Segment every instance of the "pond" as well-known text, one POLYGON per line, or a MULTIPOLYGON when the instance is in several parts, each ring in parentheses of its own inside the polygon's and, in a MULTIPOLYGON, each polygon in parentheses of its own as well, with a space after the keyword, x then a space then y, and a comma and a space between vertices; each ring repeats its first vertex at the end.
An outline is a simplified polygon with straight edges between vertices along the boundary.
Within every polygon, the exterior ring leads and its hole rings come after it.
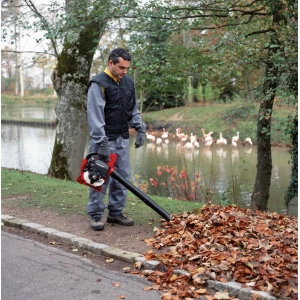
MULTIPOLYGON (((142 148, 134 149, 135 135, 130 135, 130 143, 131 175, 130 181, 141 186, 148 186, 149 194, 171 196, 173 191, 161 185, 167 179, 167 173, 163 172, 163 176, 158 176, 158 167, 163 166, 177 167, 179 171, 182 165, 186 166, 191 181, 196 182, 193 177, 196 172, 199 176, 201 193, 207 195, 217 203, 230 204, 234 203, 241 207, 249 207, 256 174, 257 147, 253 146, 241 146, 233 147, 229 144, 221 146, 214 144, 208 147, 201 141, 199 148, 191 149, 183 149, 183 144, 173 137, 168 144, 157 144, 146 141, 142 148), (158 182, 156 186, 150 184, 150 178, 158 182)), ((31 171, 42 174, 46 174, 50 165, 55 136, 55 128, 50 128, 5 124, 1 125, 1 166, 5 167, 31 171)), ((284 198, 284 193, 289 184, 291 171, 290 156, 287 152, 288 148, 272 147, 272 153, 273 165, 270 194, 270 198, 268 203, 269 211, 274 211, 280 213, 285 213, 284 198)), ((29 107, 8 110, 2 108, 2 116, 8 117, 13 114, 18 117, 50 119, 54 118, 53 108, 29 107)), ((88 153, 88 137, 87 135, 86 154, 88 153)))

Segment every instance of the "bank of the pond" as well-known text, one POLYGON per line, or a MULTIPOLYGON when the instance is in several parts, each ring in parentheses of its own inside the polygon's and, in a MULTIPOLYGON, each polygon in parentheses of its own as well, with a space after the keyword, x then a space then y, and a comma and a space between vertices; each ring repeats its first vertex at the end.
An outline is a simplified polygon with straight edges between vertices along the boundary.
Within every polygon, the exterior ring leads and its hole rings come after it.
MULTIPOLYGON (((55 128, 57 124, 56 120, 28 120, 24 119, 20 120, 16 119, 1 119, 1 123, 4 124, 9 124, 26 126, 47 127, 55 128)), ((156 122, 153 126, 152 124, 147 124, 147 128, 150 133, 156 137, 160 137, 162 133, 162 129, 160 128, 166 128, 165 124, 156 122)), ((169 138, 170 140, 175 139, 179 140, 175 133, 176 132, 176 128, 175 124, 168 123, 168 126, 174 128, 175 126, 175 132, 170 133, 170 137, 169 138)), ((272 141, 271 146, 282 147, 290 147, 291 145, 290 143, 286 144, 287 143, 273 142, 272 141)), ((195 139, 202 141, 205 139, 201 136, 199 138, 199 136, 195 139)), ((131 129, 129 130, 131 134, 135 134, 135 130, 131 129)), ((238 141, 238 144, 244 142, 242 141, 238 141)), ((256 145, 255 141, 253 141, 253 145, 256 145)))
POLYGON ((57 123, 55 120, 41 120, 35 121, 37 120, 25 120, 7 119, 1 119, 1 123, 6 124, 10 124, 28 126, 34 126, 51 127, 55 127, 57 123))
MULTIPOLYGON (((242 101, 238 101, 224 104, 216 103, 190 103, 182 107, 178 107, 151 112, 142 112, 143 120, 146 123, 148 132, 158 137, 162 134, 163 127, 169 134, 169 139, 176 138, 176 129, 181 127, 181 131, 190 136, 191 134, 195 135, 199 140, 203 140, 202 128, 206 132, 214 132, 212 136, 215 141, 219 138, 220 132, 230 143, 232 137, 237 135, 239 131, 239 143, 243 143, 246 137, 250 137, 255 145, 257 142, 257 113, 259 109, 258 104, 255 104, 242 101)), ((291 140, 290 136, 286 135, 284 125, 288 116, 295 113, 295 107, 281 106, 274 105, 272 115, 272 123, 271 142, 272 146, 287 146, 291 145, 291 140)), ((29 125, 31 124, 41 126, 55 126, 55 120, 38 120, 22 118, 21 120, 7 117, 2 117, 2 123, 23 124, 29 125)), ((37 94, 32 98, 28 97, 18 104, 23 105, 25 104, 34 107, 34 105, 51 105, 54 111, 57 98, 49 97, 44 95, 39 99, 37 94)), ((5 106, 13 105, 17 104, 17 99, 11 99, 10 97, 2 95, 2 109, 5 110, 5 106)))

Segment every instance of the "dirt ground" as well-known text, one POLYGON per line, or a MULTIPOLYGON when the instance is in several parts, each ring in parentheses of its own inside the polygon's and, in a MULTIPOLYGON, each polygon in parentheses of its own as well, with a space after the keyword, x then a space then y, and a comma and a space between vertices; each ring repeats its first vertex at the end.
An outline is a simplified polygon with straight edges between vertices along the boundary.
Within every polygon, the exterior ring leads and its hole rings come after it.
MULTIPOLYGON (((144 240, 154 237, 153 225, 146 226, 142 225, 126 226, 122 226, 115 224, 110 224, 106 223, 103 231, 95 231, 91 229, 89 216, 71 215, 73 216, 61 216, 52 211, 48 210, 41 211, 37 209, 27 209, 25 210, 13 208, 7 208, 2 206, 1 214, 13 216, 17 218, 22 219, 61 231, 65 232, 89 239, 95 242, 118 248, 123 250, 142 254, 153 249, 145 244, 144 240)), ((106 215, 104 215, 104 220, 106 220, 106 215)))

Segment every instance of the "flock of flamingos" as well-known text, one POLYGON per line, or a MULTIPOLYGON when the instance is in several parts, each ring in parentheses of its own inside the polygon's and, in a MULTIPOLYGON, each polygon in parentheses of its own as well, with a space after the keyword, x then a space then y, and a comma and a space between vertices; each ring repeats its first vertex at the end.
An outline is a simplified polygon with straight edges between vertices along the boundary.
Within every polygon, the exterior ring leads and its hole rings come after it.
MULTIPOLYGON (((176 128, 176 134, 172 136, 177 139, 181 142, 184 143, 183 148, 197 148, 201 145, 199 143, 200 139, 197 139, 196 135, 192 133, 188 135, 182 132, 180 128, 176 128)), ((164 143, 167 144, 169 143, 169 133, 163 128, 162 134, 158 137, 152 134, 146 133, 148 140, 153 143, 160 144, 164 143)), ((201 139, 204 143, 205 146, 211 146, 214 142, 214 140, 212 136, 213 132, 205 133, 204 129, 202 128, 203 139, 201 139)), ((235 148, 238 144, 239 138, 239 132, 237 132, 237 135, 232 137, 231 141, 231 145, 235 148)), ((222 136, 221 132, 219 138, 215 142, 218 145, 228 144, 227 140, 222 136)), ((246 137, 244 141, 240 142, 244 145, 253 145, 252 141, 250 137, 246 137)))

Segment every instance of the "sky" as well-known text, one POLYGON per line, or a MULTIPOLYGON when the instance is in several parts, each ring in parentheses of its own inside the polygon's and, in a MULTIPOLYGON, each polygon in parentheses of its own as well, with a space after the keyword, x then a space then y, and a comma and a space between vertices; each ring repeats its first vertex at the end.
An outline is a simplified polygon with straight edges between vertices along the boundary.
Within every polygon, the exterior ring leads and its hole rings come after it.
MULTIPOLYGON (((21 36, 20 41, 20 45, 17 46, 17 50, 22 52, 21 55, 21 59, 23 64, 24 76, 31 76, 35 77, 34 83, 36 87, 41 87, 43 80, 41 79, 41 75, 43 72, 42 68, 34 67, 33 60, 36 55, 35 51, 43 52, 43 49, 47 49, 47 41, 44 39, 42 43, 38 44, 35 40, 43 38, 44 33, 40 31, 38 32, 34 32, 31 30, 27 32, 24 30, 20 31, 21 36)), ((46 84, 51 84, 51 79, 50 79, 52 68, 50 65, 45 67, 46 77, 45 75, 46 84)), ((10 41, 5 42, 2 39, 1 44, 1 48, 2 50, 5 46, 9 46, 11 50, 16 50, 15 44, 11 44, 10 41)), ((49 4, 51 1, 39 0, 33 0, 33 3, 38 6, 41 5, 49 4)), ((13 29, 11 25, 9 30, 13 29)), ((32 17, 31 21, 33 22, 34 20, 32 17)))

